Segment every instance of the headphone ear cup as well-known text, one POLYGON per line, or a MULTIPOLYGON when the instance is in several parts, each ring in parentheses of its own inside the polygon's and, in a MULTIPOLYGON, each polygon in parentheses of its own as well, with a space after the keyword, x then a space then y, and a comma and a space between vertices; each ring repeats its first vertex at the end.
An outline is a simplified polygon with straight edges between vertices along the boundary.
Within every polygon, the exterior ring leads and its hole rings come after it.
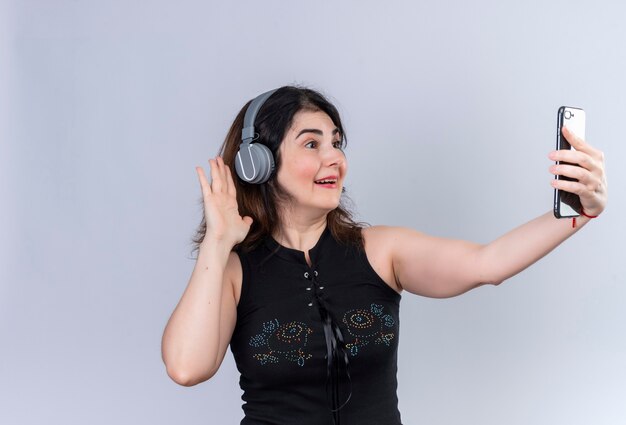
POLYGON ((237 154, 235 161, 235 169, 240 179, 246 182, 254 184, 261 184, 268 181, 275 167, 273 155, 270 149, 265 145, 258 143, 242 144, 237 154))

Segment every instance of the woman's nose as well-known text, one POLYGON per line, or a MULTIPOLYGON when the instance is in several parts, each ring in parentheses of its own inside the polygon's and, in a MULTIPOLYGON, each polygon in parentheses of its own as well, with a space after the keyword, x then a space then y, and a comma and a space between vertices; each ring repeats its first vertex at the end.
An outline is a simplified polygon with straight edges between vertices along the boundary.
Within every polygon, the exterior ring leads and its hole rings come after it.
POLYGON ((342 164, 345 159, 345 156, 342 150, 332 146, 323 150, 322 154, 325 165, 330 166, 338 165, 342 164))

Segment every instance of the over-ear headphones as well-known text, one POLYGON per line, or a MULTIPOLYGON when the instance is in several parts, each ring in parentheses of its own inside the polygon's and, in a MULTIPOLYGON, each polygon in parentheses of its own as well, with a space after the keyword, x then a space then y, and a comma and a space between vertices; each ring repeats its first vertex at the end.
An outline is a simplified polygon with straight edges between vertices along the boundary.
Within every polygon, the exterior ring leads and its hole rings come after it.
POLYGON ((246 182, 256 184, 261 184, 267 181, 270 177, 275 167, 274 157, 270 149, 266 146, 260 143, 251 143, 260 136, 254 130, 254 120, 263 103, 278 89, 274 89, 257 96, 250 104, 246 111, 242 132, 242 141, 235 160, 235 166, 236 172, 240 179, 246 182))

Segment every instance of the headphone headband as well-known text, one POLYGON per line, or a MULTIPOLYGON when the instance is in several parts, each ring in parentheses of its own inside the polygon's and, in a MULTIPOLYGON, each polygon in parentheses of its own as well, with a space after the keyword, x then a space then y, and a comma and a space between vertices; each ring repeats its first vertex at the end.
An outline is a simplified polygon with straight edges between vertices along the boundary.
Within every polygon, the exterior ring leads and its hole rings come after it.
POLYGON ((277 89, 273 89, 258 96, 253 100, 247 109, 245 114, 243 127, 242 132, 242 143, 248 143, 254 140, 254 121, 259 110, 264 103, 277 89))

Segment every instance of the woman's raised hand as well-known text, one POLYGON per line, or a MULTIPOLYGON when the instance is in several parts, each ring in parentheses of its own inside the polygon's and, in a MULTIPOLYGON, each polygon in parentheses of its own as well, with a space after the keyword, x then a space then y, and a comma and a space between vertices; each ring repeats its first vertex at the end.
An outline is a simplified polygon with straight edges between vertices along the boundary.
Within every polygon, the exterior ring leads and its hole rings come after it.
POLYGON ((584 140, 577 136, 564 126, 562 133, 575 150, 560 150, 551 152, 549 157, 553 160, 575 164, 580 166, 561 164, 550 166, 550 173, 576 179, 577 181, 558 180, 554 179, 552 183, 553 187, 578 195, 585 214, 595 216, 600 214, 604 210, 607 200, 607 185, 604 167, 604 154, 590 145, 584 140))
POLYGON ((214 159, 209 159, 211 179, 210 185, 202 167, 196 167, 202 191, 207 229, 204 240, 213 240, 226 243, 232 246, 244 240, 253 221, 251 217, 247 216, 242 217, 239 213, 234 182, 229 167, 225 165, 222 158, 218 156, 214 159))

